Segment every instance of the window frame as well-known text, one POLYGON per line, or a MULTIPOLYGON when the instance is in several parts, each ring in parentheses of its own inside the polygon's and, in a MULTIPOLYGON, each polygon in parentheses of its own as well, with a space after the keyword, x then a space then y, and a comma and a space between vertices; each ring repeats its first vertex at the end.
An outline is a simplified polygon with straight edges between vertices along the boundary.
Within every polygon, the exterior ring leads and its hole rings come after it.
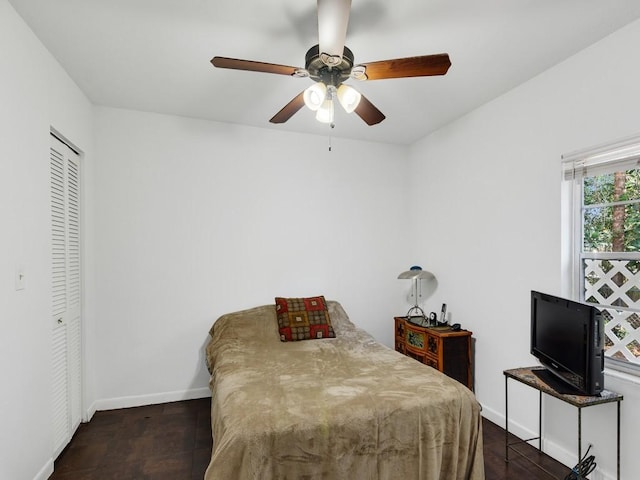
MULTIPOLYGON (((603 259, 614 256, 608 253, 586 254, 583 250, 584 242, 584 217, 583 213, 584 199, 584 177, 600 175, 617 171, 640 168, 640 134, 612 142, 580 150, 562 156, 562 177, 563 271, 564 275, 563 282, 564 290, 572 299, 584 302, 584 289, 585 275, 583 264, 585 258, 603 259)), ((627 373, 636 376, 640 376, 640 363, 635 363, 605 356, 605 367, 627 373)), ((616 259, 625 259, 640 260, 640 252, 615 252, 616 259)), ((628 310, 640 313, 640 309, 623 309, 628 310)))

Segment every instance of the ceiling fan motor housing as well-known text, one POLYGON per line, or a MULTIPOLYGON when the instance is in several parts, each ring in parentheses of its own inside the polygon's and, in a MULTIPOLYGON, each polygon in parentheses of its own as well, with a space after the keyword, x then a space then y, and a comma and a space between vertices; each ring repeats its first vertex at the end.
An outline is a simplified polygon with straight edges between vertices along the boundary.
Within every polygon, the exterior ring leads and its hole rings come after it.
POLYGON ((341 61, 335 65, 331 66, 327 65, 322 59, 319 50, 319 45, 315 45, 308 50, 305 57, 305 67, 309 74, 309 77, 315 81, 320 81, 328 85, 339 86, 341 83, 349 78, 354 61, 354 57, 352 51, 345 46, 343 51, 343 55, 341 61))

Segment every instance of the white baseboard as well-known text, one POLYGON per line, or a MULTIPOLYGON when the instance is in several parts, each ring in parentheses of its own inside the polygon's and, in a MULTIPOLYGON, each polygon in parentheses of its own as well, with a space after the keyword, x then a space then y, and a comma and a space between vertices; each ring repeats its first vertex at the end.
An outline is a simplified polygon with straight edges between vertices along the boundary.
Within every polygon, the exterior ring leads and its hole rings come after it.
MULTIPOLYGON (((505 418, 503 413, 494 410, 483 405, 482 410, 482 416, 494 423, 502 428, 505 428, 505 418)), ((531 438, 538 435, 536 433, 516 422, 515 423, 512 418, 509 423, 509 432, 520 438, 531 438)))
POLYGON ((149 405, 210 397, 210 391, 208 387, 204 387, 189 390, 168 392, 136 396, 118 397, 98 400, 93 403, 87 411, 87 416, 89 420, 96 411, 100 411, 149 405))
POLYGON ((53 459, 49 459, 36 475, 33 480, 46 480, 53 474, 54 470, 54 463, 53 459))
MULTIPOLYGON (((577 452, 569 450, 551 440, 543 438, 542 444, 542 448, 545 453, 551 457, 571 469, 577 462, 577 452)), ((519 438, 532 438, 538 436, 538 433, 533 431, 510 419, 509 424, 509 432, 515 435, 519 438)), ((504 414, 483 406, 482 411, 482 416, 504 429, 505 427, 505 419, 504 414)), ((592 480, 615 480, 615 475, 610 475, 598 468, 588 476, 592 480)), ((532 442, 535 447, 537 447, 537 442, 532 442)))
POLYGON ((96 403, 97 402, 93 402, 87 409, 85 413, 85 417, 81 420, 85 423, 90 421, 97 410, 96 403))

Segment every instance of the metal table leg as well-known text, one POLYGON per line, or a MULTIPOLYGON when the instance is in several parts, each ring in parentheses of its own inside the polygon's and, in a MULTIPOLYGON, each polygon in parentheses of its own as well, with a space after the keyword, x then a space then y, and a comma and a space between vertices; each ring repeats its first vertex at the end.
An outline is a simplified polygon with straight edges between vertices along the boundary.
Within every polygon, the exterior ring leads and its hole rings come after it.
POLYGON ((538 429, 538 451, 542 451, 541 445, 542 435, 542 391, 539 391, 539 408, 538 429))
POLYGON ((508 378, 509 377, 505 376, 505 462, 508 463, 509 461, 509 452, 508 439, 509 432, 508 409, 508 378))
POLYGON ((620 480, 620 426, 620 412, 621 404, 619 400, 617 403, 617 480, 620 480))
MULTIPOLYGON (((581 423, 581 416, 582 408, 578 408, 578 454, 577 469, 579 473, 581 470, 582 455, 581 452, 582 434, 581 423)), ((582 478, 581 476, 578 478, 582 478)))

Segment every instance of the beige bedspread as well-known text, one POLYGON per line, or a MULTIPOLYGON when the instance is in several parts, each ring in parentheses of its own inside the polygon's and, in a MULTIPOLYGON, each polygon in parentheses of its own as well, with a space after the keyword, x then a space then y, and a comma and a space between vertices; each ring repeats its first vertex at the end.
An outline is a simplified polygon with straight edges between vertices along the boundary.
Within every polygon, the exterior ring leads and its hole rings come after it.
POLYGON ((210 330, 212 338, 207 347, 207 362, 211 372, 213 448, 211 462, 204 477, 208 480, 257 479, 261 480, 316 479, 483 480, 484 473, 480 408, 473 394, 466 387, 435 370, 379 344, 366 332, 354 326, 338 302, 327 302, 337 338, 282 343, 278 335, 274 305, 270 305, 221 316, 210 330))

